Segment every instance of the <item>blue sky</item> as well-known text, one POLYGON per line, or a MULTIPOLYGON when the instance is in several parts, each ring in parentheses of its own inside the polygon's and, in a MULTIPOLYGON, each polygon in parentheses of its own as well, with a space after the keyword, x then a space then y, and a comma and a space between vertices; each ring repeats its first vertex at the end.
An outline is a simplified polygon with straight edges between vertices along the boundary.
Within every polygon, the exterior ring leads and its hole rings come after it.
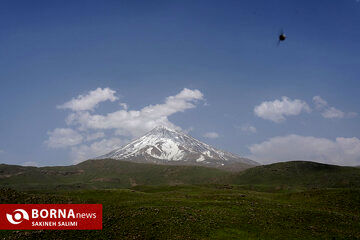
POLYGON ((36 165, 57 165, 72 164, 124 143, 159 122, 182 128, 195 137, 217 147, 266 163, 278 161, 301 159, 347 165, 360 165, 359 82, 360 30, 357 26, 360 21, 360 3, 355 0, 311 1, 283 1, 50 1, 0 1, 0 163, 36 165), (86 121, 90 121, 93 115, 104 116, 108 113, 138 111, 148 106, 158 104, 165 112, 160 120, 153 116, 137 119, 139 125, 130 126, 120 123, 106 127, 102 121, 96 126, 82 126, 78 123, 66 123, 67 116, 88 113, 86 121), (180 94, 186 89, 190 91, 186 98, 174 98, 180 101, 174 113, 168 114, 166 98, 180 94), (58 108, 72 100, 73 104, 96 103, 80 111, 68 107, 58 108), (277 47, 277 34, 283 28, 289 39, 277 47), (86 98, 81 103, 79 94, 86 98), (120 103, 127 103, 127 110, 120 103))

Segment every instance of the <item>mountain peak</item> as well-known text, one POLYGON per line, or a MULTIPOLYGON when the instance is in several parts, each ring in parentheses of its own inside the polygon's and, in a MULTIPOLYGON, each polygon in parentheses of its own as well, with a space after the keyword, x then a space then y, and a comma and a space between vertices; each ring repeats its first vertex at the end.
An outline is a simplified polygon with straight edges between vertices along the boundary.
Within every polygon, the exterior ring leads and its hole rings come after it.
POLYGON ((174 129, 172 129, 164 125, 159 125, 157 126, 150 131, 157 130, 163 130, 174 131, 174 129))
POLYGON ((149 133, 158 132, 163 132, 165 131, 170 132, 174 132, 178 133, 179 131, 176 130, 168 127, 164 125, 159 125, 157 126, 150 131, 149 133))
POLYGON ((201 165, 211 167, 223 167, 227 165, 241 164, 243 167, 258 165, 256 162, 225 151, 219 150, 188 135, 180 131, 161 125, 159 125, 143 136, 133 141, 126 145, 98 158, 102 159, 107 158, 139 162, 148 162, 160 164, 193 165, 201 165))

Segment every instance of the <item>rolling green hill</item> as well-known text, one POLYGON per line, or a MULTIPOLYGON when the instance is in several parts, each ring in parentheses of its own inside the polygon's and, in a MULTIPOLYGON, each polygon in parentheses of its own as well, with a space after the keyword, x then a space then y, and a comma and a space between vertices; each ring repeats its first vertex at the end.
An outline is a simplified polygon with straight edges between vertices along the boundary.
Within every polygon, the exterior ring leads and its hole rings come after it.
POLYGON ((284 189, 335 188, 360 187, 360 169, 353 167, 346 167, 301 161, 285 162, 259 166, 235 173, 227 172, 222 170, 197 166, 184 166, 160 165, 128 162, 109 159, 103 160, 89 160, 76 165, 69 166, 47 167, 28 167, 0 164, 0 186, 21 190, 48 190, 61 189, 65 190, 86 189, 125 188, 133 187, 139 185, 169 185, 204 184, 214 183, 219 184, 262 186, 275 190, 284 189))
POLYGON ((138 185, 170 185, 211 183, 229 175, 229 173, 218 169, 195 166, 170 166, 139 163, 134 163, 109 159, 102 160, 89 160, 76 165, 57 167, 26 167, 0 164, 0 186, 23 190, 54 189, 90 189, 113 188, 126 188, 138 185))
POLYGON ((307 239, 360 239, 360 168, 346 167, 299 161, 279 163, 255 167, 238 173, 228 172, 212 168, 189 166, 175 166, 134 163, 108 159, 104 160, 89 160, 74 166, 54 167, 25 167, 0 164, 0 204, 11 203, 103 203, 103 231, 0 231, 0 239, 178 239, 307 239))
POLYGON ((229 181, 234 184, 246 185, 251 184, 257 185, 278 186, 279 188, 288 187, 315 188, 337 188, 356 187, 360 187, 360 169, 355 167, 347 167, 303 161, 291 161, 259 166, 234 174, 229 181))

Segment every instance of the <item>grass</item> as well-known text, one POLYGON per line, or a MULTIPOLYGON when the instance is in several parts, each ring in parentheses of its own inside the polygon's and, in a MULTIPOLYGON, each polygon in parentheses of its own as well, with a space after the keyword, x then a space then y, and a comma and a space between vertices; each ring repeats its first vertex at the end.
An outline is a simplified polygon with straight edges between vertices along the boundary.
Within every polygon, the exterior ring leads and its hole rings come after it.
POLYGON ((61 191, 42 193, 25 193, 2 189, 0 203, 50 203, 54 202, 91 203, 102 203, 104 207, 103 231, 0 231, 0 237, 7 239, 17 238, 40 239, 48 238, 53 239, 76 238, 99 239, 360 239, 360 189, 332 189, 312 190, 297 192, 263 192, 248 190, 243 187, 223 185, 193 185, 189 186, 138 186, 128 189, 61 191))
POLYGON ((287 162, 255 167, 238 173, 233 173, 209 168, 189 166, 170 166, 132 163, 113 160, 91 160, 77 165, 64 167, 47 167, 41 168, 0 165, 0 186, 14 188, 18 191, 7 188, 0 189, 0 203, 103 203, 103 231, 0 231, 0 239, 219 239, 307 239, 360 239, 360 168, 334 166, 310 162, 287 162))
POLYGON ((314 162, 298 161, 293 161, 291 162, 285 162, 266 165, 256 167, 234 174, 231 178, 230 182, 234 184, 246 184, 270 186, 275 186, 279 189, 296 188, 296 189, 301 188, 305 189, 314 188, 343 188, 360 187, 360 169, 353 167, 345 167, 318 163, 314 162))

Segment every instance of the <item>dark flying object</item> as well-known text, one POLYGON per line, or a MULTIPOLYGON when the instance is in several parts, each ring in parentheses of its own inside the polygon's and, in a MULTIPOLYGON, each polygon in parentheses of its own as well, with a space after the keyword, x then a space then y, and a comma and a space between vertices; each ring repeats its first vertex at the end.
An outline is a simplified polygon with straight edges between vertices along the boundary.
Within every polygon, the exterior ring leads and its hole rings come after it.
POLYGON ((282 29, 278 36, 278 45, 282 42, 286 40, 287 36, 285 34, 283 30, 282 29))
POLYGON ((286 35, 283 33, 279 35, 279 41, 284 41, 286 39, 286 35))

